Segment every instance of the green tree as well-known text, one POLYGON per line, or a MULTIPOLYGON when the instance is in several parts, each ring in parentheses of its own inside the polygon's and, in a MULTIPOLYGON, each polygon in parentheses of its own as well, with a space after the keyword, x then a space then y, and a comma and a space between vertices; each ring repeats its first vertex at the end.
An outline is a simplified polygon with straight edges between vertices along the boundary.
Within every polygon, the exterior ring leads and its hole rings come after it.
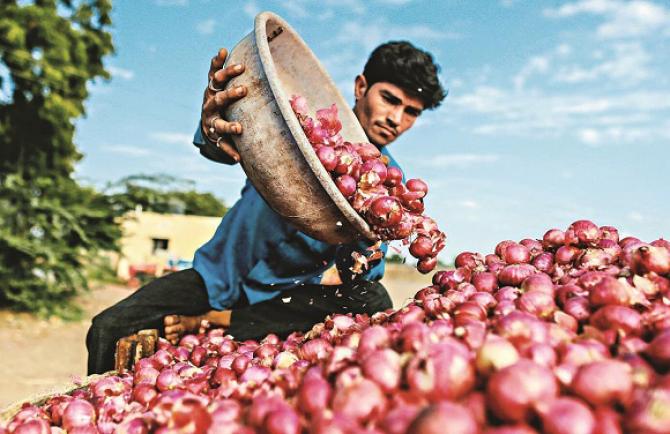
POLYGON ((143 210, 161 213, 184 214, 190 215, 213 216, 219 217, 224 215, 227 210, 223 202, 210 193, 202 193, 195 190, 193 181, 187 180, 164 174, 154 175, 139 174, 126 177, 108 187, 110 199, 115 205, 117 210, 124 211, 133 209, 139 204, 143 210))
POLYGON ((86 279, 81 270, 101 249, 113 249, 121 233, 114 219, 119 215, 108 198, 91 188, 79 185, 72 176, 75 164, 81 157, 74 142, 75 121, 85 114, 84 102, 88 96, 87 84, 98 78, 110 78, 103 65, 103 58, 114 51, 109 31, 111 0, 38 0, 30 1, 0 0, 0 161, 0 304, 49 314, 71 312, 70 299, 78 290, 86 287, 86 279))

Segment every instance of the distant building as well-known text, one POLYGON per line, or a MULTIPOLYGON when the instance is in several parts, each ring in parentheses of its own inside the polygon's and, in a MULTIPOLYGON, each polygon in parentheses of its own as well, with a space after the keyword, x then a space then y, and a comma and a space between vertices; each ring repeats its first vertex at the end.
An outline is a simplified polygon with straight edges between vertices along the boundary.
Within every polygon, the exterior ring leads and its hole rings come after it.
POLYGON ((125 280, 134 280, 137 273, 141 273, 159 276, 166 272, 190 267, 195 252, 198 248, 212 237, 222 218, 174 214, 160 214, 152 212, 143 212, 139 206, 135 211, 128 214, 122 224, 121 253, 114 258, 118 277, 125 280))

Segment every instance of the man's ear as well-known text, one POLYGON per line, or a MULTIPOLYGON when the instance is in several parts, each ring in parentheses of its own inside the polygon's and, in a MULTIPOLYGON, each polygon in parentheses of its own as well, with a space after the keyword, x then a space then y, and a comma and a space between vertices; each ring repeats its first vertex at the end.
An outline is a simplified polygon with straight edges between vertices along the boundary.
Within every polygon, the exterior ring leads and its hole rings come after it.
POLYGON ((356 76, 355 81, 354 95, 356 100, 362 98, 365 94, 368 88, 367 80, 366 79, 364 75, 360 74, 356 76))

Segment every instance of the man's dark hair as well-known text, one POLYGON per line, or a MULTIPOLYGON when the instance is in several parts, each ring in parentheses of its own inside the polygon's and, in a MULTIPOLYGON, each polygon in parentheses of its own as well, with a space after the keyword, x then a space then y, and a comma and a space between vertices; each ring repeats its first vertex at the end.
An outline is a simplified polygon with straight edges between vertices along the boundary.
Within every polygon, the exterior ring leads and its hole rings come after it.
POLYGON ((410 94, 422 100, 425 109, 433 109, 439 106, 446 96, 446 92, 441 85, 438 78, 439 66, 435 64, 431 54, 418 48, 406 41, 390 41, 379 46, 372 52, 364 68, 363 74, 369 87, 378 82, 388 82, 398 86, 410 94))

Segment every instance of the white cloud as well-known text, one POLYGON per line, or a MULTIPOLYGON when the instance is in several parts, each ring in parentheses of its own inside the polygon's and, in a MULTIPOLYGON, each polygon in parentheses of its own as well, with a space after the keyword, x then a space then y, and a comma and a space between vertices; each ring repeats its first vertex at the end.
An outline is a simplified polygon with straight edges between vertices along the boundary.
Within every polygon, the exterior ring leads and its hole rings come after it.
POLYGON ((532 75, 536 73, 543 74, 547 72, 549 68, 550 62, 549 58, 545 56, 532 56, 529 60, 524 66, 521 70, 513 79, 514 84, 516 89, 520 89, 524 87, 526 80, 532 75))
POLYGON ((151 133, 149 137, 160 142, 172 144, 186 144, 191 145, 193 140, 193 134, 188 134, 172 132, 166 132, 162 133, 151 133))
POLYGON ((155 4, 159 6, 187 6, 189 2, 189 0, 155 0, 155 4))
POLYGON ((116 77, 120 78, 124 80, 131 80, 134 76, 134 72, 130 70, 118 67, 112 66, 110 66, 107 68, 111 75, 116 78, 116 77))
POLYGON ((628 218, 634 221, 639 222, 640 222, 646 219, 645 218, 640 212, 636 211, 632 211, 628 214, 628 218))
POLYGON ((198 33, 205 35, 209 35, 213 34, 216 26, 216 20, 212 19, 208 19, 200 22, 196 25, 196 29, 198 33))
POLYGON ((244 4, 243 10, 246 15, 251 18, 255 18, 256 15, 261 12, 260 8, 258 6, 255 1, 250 1, 244 4))
POLYGON ((450 167, 466 168, 477 164, 497 162, 500 156, 492 154, 443 154, 433 156, 428 160, 422 160, 419 164, 426 166, 443 168, 450 167))
POLYGON ((583 14, 602 16, 604 21, 597 29, 597 36, 606 39, 615 39, 648 35, 664 29, 668 36, 667 28, 670 24, 670 11, 664 6, 643 0, 626 1, 612 0, 581 0, 576 2, 567 3, 557 8, 543 10, 546 16, 558 18, 572 17, 583 14))
POLYGON ((479 207, 479 203, 473 200, 465 200, 459 203, 465 208, 472 209, 480 208, 479 207))
POLYGON ((652 57, 641 44, 635 42, 633 43, 620 43, 612 45, 612 58, 603 60, 600 64, 589 67, 585 67, 578 65, 572 65, 560 67, 553 79, 559 82, 576 83, 599 80, 604 78, 624 84, 629 85, 636 84, 648 78, 652 75, 649 64, 652 57))
POLYGON ((389 40, 401 38, 402 39, 423 41, 432 40, 459 39, 461 35, 454 32, 450 32, 428 26, 424 24, 391 25, 383 20, 375 22, 369 22, 347 21, 341 26, 339 31, 332 41, 334 45, 351 44, 361 46, 368 52, 381 43, 389 40))
POLYGON ((105 152, 117 154, 129 157, 140 157, 149 155, 151 153, 148 149, 140 147, 135 146, 123 145, 105 145, 100 147, 105 152))

